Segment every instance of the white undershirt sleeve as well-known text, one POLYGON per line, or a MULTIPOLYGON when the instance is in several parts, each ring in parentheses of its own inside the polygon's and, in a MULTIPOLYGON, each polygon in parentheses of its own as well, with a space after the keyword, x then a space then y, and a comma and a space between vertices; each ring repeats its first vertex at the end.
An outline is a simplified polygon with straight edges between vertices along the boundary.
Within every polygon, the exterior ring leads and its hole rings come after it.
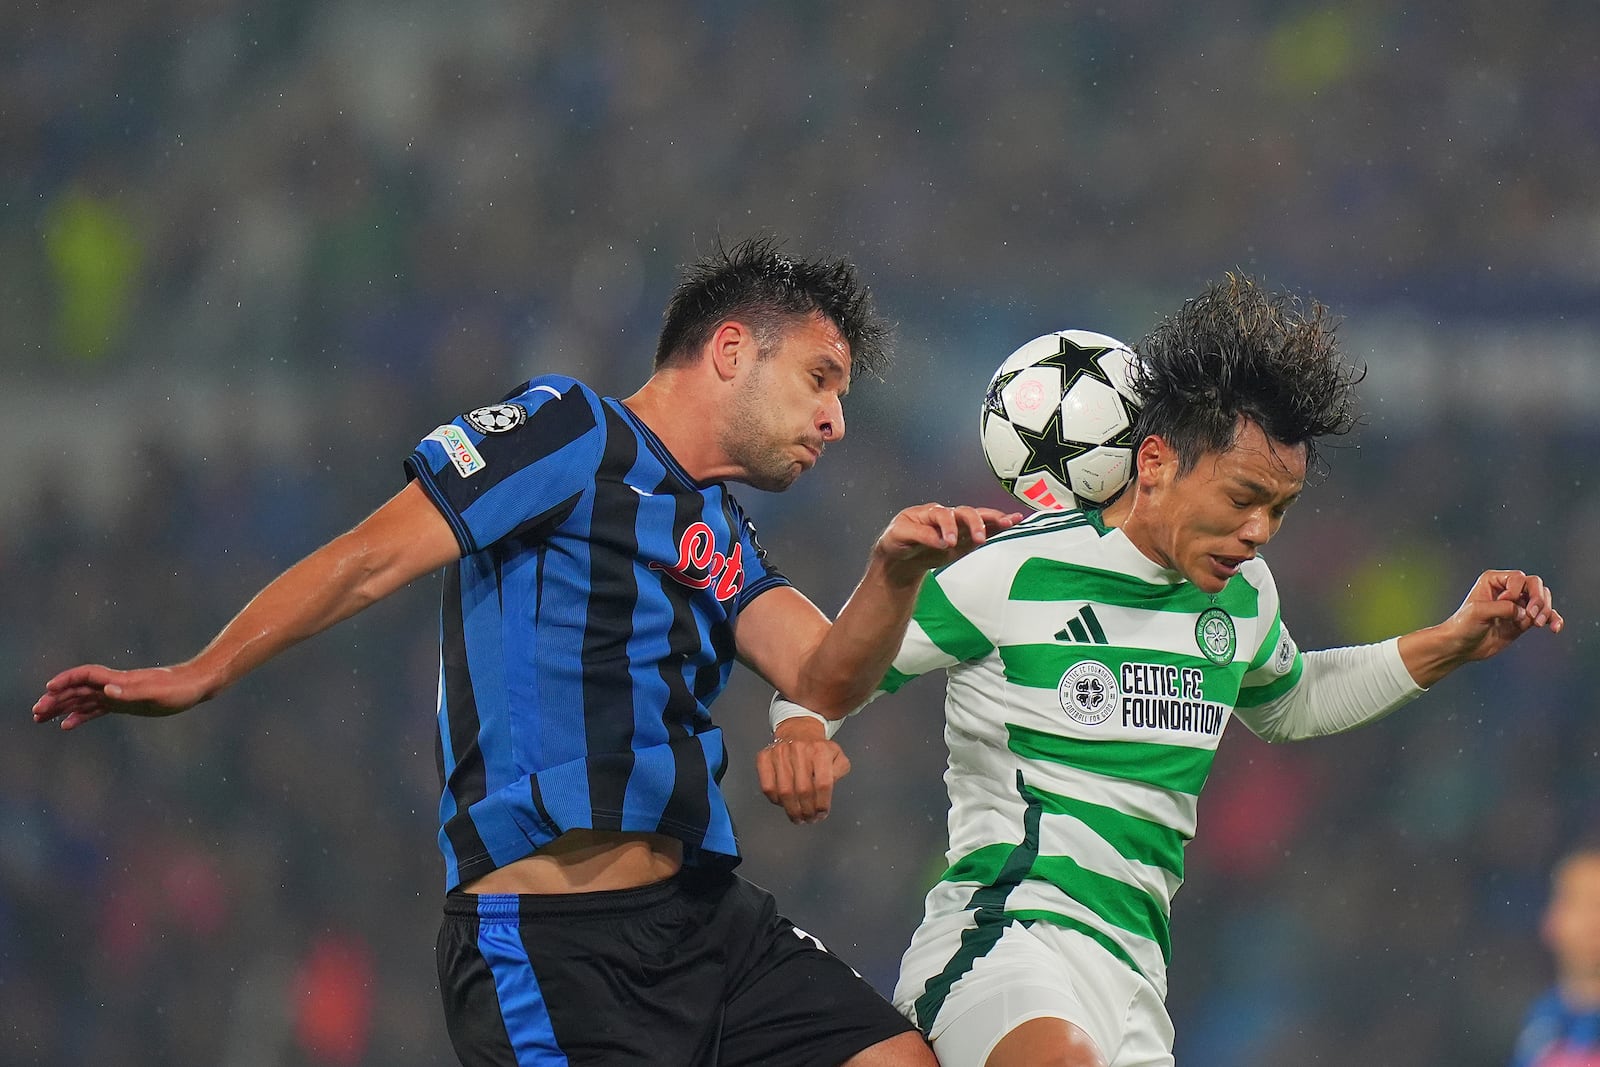
POLYGON ((1252 731, 1267 741, 1297 740, 1339 733, 1385 716, 1426 691, 1415 683, 1400 657, 1397 638, 1374 644, 1305 652, 1303 672, 1298 684, 1275 700, 1252 708, 1236 708, 1235 715, 1252 731))
POLYGON ((775 731, 780 723, 790 718, 807 717, 820 721, 824 724, 826 738, 831 739, 843 723, 844 719, 857 714, 865 705, 883 694, 883 690, 875 690, 863 704, 848 712, 844 718, 831 719, 785 698, 775 691, 769 706, 769 721, 771 728, 775 731))

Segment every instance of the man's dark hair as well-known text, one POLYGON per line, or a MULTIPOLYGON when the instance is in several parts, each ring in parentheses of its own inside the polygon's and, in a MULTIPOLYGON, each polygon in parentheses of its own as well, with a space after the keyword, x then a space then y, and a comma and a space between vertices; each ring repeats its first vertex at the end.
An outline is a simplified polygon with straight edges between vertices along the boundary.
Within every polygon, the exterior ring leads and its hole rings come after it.
POLYGON ((655 368, 692 357, 724 321, 739 320, 751 328, 764 355, 787 327, 818 312, 833 323, 851 350, 852 377, 881 376, 889 360, 890 325, 876 314, 869 290, 860 283, 855 267, 843 258, 806 260, 786 255, 776 237, 758 235, 726 248, 719 239, 713 252, 685 269, 666 308, 655 357, 655 368))
POLYGON ((1178 453, 1180 473, 1188 473, 1205 453, 1226 451, 1234 445, 1242 416, 1260 425, 1269 437, 1288 445, 1305 445, 1308 470, 1317 465, 1316 439, 1348 432, 1355 422, 1353 387, 1365 373, 1342 360, 1335 337, 1338 322, 1320 302, 1305 303, 1295 294, 1268 291, 1248 276, 1231 273, 1182 306, 1133 347, 1138 357, 1129 377, 1143 403, 1135 423, 1134 441, 1158 434, 1178 453))

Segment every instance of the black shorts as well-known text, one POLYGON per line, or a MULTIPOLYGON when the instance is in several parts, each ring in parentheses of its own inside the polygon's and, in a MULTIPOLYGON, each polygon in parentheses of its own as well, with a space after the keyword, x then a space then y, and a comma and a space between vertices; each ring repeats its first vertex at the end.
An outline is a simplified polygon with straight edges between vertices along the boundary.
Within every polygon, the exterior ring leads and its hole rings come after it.
POLYGON ((851 968, 778 913, 768 892, 732 874, 685 870, 670 880, 635 889, 570 895, 449 895, 437 944, 437 960, 449 1035, 465 1067, 628 1065, 660 1067, 835 1067, 869 1046, 914 1029, 894 1008, 851 968))

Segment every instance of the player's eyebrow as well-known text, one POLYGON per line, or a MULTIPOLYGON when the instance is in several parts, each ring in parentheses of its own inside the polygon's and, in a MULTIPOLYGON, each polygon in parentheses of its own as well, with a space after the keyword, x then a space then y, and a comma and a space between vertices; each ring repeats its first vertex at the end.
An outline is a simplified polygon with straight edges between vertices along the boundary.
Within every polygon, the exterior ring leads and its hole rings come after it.
MULTIPOLYGON (((1246 492, 1259 499, 1272 499, 1275 495, 1272 490, 1247 478, 1237 477, 1235 481, 1236 485, 1246 492)), ((1303 482, 1296 489, 1285 497, 1282 503, 1286 506, 1297 500, 1303 489, 1303 482)))
POLYGON ((844 383, 838 393, 841 398, 848 394, 850 386, 850 379, 849 374, 843 362, 832 352, 825 351, 818 354, 818 362, 823 365, 828 373, 839 379, 844 383))

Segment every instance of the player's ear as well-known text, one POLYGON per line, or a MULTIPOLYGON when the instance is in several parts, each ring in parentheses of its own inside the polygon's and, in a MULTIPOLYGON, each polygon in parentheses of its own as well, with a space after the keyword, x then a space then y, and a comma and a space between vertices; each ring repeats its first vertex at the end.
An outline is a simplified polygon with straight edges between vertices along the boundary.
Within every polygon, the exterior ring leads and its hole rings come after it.
POLYGON ((1148 489, 1161 484, 1163 479, 1175 474, 1177 462, 1176 453, 1159 434, 1150 434, 1140 442, 1135 454, 1136 477, 1140 485, 1148 489))
POLYGON ((717 326, 708 344, 709 356, 719 380, 730 381, 738 372, 739 367, 743 364, 753 363, 757 354, 757 344, 754 333, 748 326, 736 320, 727 320, 717 326))

